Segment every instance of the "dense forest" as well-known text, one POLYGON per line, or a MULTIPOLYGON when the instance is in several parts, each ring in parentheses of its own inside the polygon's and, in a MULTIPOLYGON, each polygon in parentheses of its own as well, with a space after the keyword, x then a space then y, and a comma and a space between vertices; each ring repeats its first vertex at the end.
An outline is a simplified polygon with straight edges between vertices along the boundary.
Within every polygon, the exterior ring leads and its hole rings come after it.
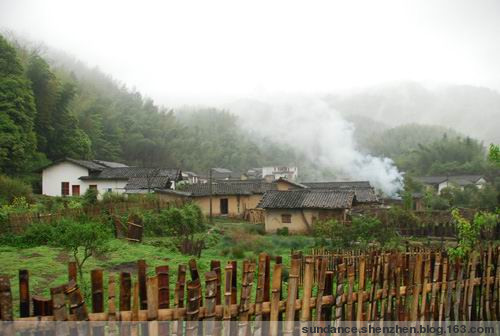
POLYGON ((238 126, 236 117, 228 112, 214 109, 194 109, 175 114, 172 110, 159 107, 139 93, 119 84, 96 69, 89 69, 75 62, 74 68, 52 66, 39 53, 0 37, 0 83, 1 89, 0 172, 11 175, 23 176, 50 162, 64 157, 91 158, 123 162, 133 165, 178 167, 203 173, 210 167, 229 167, 235 170, 243 170, 268 164, 287 164, 297 160, 292 149, 271 144, 258 145, 238 126))
MULTIPOLYGON (((307 179, 309 171, 325 169, 305 159, 305 155, 292 146, 275 143, 267 139, 257 138, 242 127, 240 119, 230 112, 211 108, 184 108, 175 111, 155 105, 153 101, 130 89, 96 69, 91 69, 68 56, 42 53, 36 48, 0 36, 0 173, 25 179, 36 186, 38 175, 32 172, 53 161, 66 157, 119 161, 132 165, 176 167, 202 174, 212 167, 226 167, 240 172, 253 167, 278 164, 298 164, 302 179, 307 179)), ((499 170, 486 161, 486 150, 483 143, 444 127, 415 124, 393 126, 372 122, 362 115, 348 119, 356 128, 355 138, 361 151, 374 155, 392 158, 400 170, 417 175, 455 173, 481 173, 496 178, 499 170)))

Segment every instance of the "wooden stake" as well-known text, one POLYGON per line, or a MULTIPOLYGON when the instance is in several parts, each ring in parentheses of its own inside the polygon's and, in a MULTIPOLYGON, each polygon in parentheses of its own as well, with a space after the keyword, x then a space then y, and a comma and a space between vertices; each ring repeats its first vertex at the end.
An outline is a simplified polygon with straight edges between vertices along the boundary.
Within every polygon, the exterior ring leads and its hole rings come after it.
POLYGON ((29 281, 29 274, 28 270, 19 270, 19 288, 20 310, 20 317, 26 317, 30 316, 30 304, 29 281))

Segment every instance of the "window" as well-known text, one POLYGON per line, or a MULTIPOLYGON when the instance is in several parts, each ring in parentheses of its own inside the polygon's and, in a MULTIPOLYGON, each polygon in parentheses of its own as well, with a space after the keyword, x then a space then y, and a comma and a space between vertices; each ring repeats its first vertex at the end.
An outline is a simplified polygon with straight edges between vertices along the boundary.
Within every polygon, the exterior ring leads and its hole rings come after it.
POLYGON ((89 189, 93 190, 97 190, 97 185, 89 185, 89 189))
POLYGON ((62 182, 61 185, 61 195, 64 196, 68 196, 69 194, 69 182, 62 182))
POLYGON ((112 188, 107 188, 107 192, 112 192, 112 188))
POLYGON ((291 215, 289 214, 283 214, 282 213, 281 218, 282 223, 286 224, 290 224, 291 222, 291 215))
POLYGON ((80 185, 72 185, 72 195, 75 196, 79 196, 80 194, 80 185))

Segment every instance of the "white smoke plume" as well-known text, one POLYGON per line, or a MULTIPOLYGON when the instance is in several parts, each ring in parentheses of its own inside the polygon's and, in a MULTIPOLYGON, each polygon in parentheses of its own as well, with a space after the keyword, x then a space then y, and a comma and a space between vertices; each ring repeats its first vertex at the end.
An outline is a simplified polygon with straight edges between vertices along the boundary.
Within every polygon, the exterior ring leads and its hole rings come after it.
POLYGON ((230 105, 230 110, 240 116, 251 130, 260 135, 271 139, 276 142, 291 145, 303 153, 318 166, 333 170, 337 176, 341 176, 345 179, 360 180, 368 180, 377 189, 388 195, 394 195, 401 187, 402 176, 391 159, 376 157, 362 153, 357 150, 353 135, 354 126, 341 117, 339 112, 331 108, 321 98, 303 97, 288 97, 275 98, 256 101, 240 101, 230 105))

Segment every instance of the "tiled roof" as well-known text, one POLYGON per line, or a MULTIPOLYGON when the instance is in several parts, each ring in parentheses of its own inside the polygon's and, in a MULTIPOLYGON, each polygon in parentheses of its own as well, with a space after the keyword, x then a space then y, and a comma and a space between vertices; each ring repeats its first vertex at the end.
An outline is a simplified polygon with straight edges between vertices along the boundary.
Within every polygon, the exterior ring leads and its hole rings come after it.
POLYGON ((39 169, 40 172, 47 168, 63 162, 70 162, 77 165, 82 167, 88 169, 93 172, 98 172, 103 170, 109 167, 127 167, 126 165, 119 163, 107 161, 97 160, 80 160, 69 158, 63 158, 65 159, 58 160, 46 166, 39 169))
POLYGON ((346 182, 304 182, 303 184, 309 188, 313 189, 330 190, 343 190, 354 191, 356 198, 357 203, 373 203, 378 202, 377 196, 374 190, 368 181, 348 181, 346 182))
POLYGON ((342 209, 351 208, 352 204, 355 199, 355 195, 353 191, 334 190, 295 189, 297 190, 279 191, 274 190, 266 192, 258 206, 260 208, 269 209, 302 209, 306 208, 323 209, 342 209))
POLYGON ((319 189, 342 188, 371 188, 370 182, 368 181, 336 181, 332 182, 303 182, 302 184, 307 186, 311 188, 319 189))
POLYGON ((123 178, 146 177, 168 177, 172 180, 178 180, 181 176, 181 172, 179 169, 157 168, 131 167, 120 167, 116 168, 107 168, 103 170, 97 177, 102 179, 109 178, 123 178))
POLYGON ((481 175, 451 175, 447 176, 430 176, 416 177, 416 180, 422 183, 427 184, 439 184, 447 181, 463 186, 463 185, 474 184, 479 180, 484 177, 481 175))
MULTIPOLYGON (((256 181, 218 181, 212 184, 212 195, 245 195, 260 194, 277 187, 273 184, 268 183, 258 180, 256 181)), ((181 191, 188 193, 192 196, 210 196, 210 184, 206 183, 202 184, 198 183, 196 184, 187 184, 182 187, 181 191)))
POLYGON ((120 163, 107 161, 99 160, 94 160, 92 161, 103 166, 110 168, 127 167, 128 167, 127 165, 120 163))
POLYGON ((143 177, 132 177, 128 179, 128 182, 125 187, 126 190, 149 189, 153 190, 154 189, 166 189, 170 188, 170 183, 171 179, 167 176, 149 177, 151 178, 143 177))

